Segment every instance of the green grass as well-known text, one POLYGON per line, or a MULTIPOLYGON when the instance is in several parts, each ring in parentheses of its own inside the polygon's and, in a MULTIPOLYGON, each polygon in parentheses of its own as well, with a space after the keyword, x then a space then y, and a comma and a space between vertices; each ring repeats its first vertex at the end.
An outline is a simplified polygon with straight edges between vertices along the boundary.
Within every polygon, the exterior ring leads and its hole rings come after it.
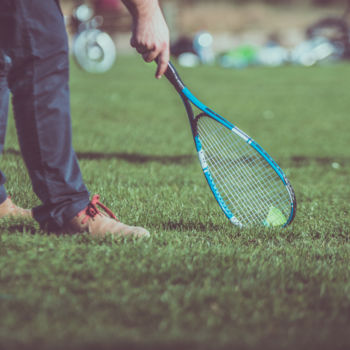
MULTIPOLYGON (((228 222, 213 199, 196 158, 189 126, 180 100, 165 79, 153 80, 153 69, 135 58, 120 57, 114 70, 105 76, 91 76, 72 66, 71 79, 74 145, 79 157, 85 181, 91 192, 100 194, 104 203, 114 210, 123 222, 146 226, 152 233, 152 239, 140 241, 107 238, 95 241, 88 236, 54 236, 40 231, 35 223, 2 220, 0 238, 0 348, 158 349, 348 349, 350 345, 350 215, 349 87, 350 65, 340 65, 312 68, 288 67, 272 69, 258 68, 239 71, 208 67, 180 70, 187 84, 198 97, 252 136, 272 155, 286 172, 296 190, 298 209, 295 221, 287 229, 238 229, 228 222)), ((7 189, 21 206, 38 205, 19 154, 14 125, 11 117, 1 168, 8 176, 7 189)))

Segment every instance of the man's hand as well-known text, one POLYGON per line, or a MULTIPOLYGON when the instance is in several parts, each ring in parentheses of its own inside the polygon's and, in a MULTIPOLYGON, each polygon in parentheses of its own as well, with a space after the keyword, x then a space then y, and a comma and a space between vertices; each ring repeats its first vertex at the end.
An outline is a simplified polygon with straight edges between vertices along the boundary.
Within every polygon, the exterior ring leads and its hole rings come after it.
POLYGON ((157 61, 158 67, 156 73, 156 77, 159 78, 164 74, 167 69, 170 56, 169 41, 169 31, 157 0, 123 0, 123 1, 129 10, 133 18, 133 26, 132 31, 131 46, 136 48, 146 62, 157 61))

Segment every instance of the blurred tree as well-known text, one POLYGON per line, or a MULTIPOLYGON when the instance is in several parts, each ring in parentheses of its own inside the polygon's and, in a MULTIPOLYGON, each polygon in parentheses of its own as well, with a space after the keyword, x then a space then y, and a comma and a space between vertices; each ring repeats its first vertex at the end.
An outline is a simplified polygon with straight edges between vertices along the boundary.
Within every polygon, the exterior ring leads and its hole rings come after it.
POLYGON ((335 3, 344 3, 344 1, 336 0, 314 0, 311 2, 315 5, 320 6, 327 6, 331 5, 335 3))
MULTIPOLYGON (((167 1, 171 1, 184 4, 191 5, 196 3, 223 2, 240 4, 253 3, 265 3, 274 5, 291 4, 298 4, 306 3, 311 4, 317 6, 323 6, 340 5, 344 4, 349 0, 160 0, 160 2, 167 1)), ((81 2, 86 1, 84 2, 89 2, 92 0, 59 0, 63 3, 72 3, 81 2)))
MULTIPOLYGON (((347 2, 347 0, 294 0, 171 0, 169 1, 189 3, 191 4, 194 3, 198 3, 203 2, 201 3, 210 2, 219 2, 240 3, 257 3, 261 2, 268 3, 276 5, 280 4, 307 3, 317 5, 326 5, 339 4, 343 4, 347 2)), ((162 1, 164 0, 159 0, 162 1)))

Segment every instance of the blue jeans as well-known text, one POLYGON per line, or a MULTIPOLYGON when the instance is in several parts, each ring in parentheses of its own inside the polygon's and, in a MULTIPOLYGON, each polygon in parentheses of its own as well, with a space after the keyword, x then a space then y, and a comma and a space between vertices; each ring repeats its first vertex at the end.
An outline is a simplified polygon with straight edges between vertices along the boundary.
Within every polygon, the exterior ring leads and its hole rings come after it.
MULTIPOLYGON (((72 147, 72 140, 70 106, 68 45, 63 17, 57 0, 0 0, 0 151, 3 151, 7 120, 9 97, 11 92, 16 126, 22 155, 32 183, 33 190, 43 204, 33 209, 34 218, 41 224, 54 228, 61 227, 89 204, 89 194, 83 182, 76 155, 72 147)), ((0 170, 0 204, 7 196, 4 185, 6 178, 0 170)))

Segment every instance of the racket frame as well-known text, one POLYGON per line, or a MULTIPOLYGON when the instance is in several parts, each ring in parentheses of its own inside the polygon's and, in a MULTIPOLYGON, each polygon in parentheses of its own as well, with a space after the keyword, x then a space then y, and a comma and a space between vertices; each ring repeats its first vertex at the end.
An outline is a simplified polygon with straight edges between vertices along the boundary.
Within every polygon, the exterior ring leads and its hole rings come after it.
POLYGON ((294 219, 296 212, 296 199, 294 191, 289 181, 282 170, 267 152, 255 141, 244 132, 208 107, 194 96, 189 89, 185 86, 171 62, 170 61, 165 75, 175 88, 179 94, 182 100, 186 110, 191 127, 193 137, 199 160, 204 174, 208 184, 213 194, 221 209, 230 221, 237 226, 242 227, 244 226, 235 216, 228 207, 223 199, 214 182, 208 167, 197 130, 197 121, 204 115, 213 119, 228 129, 236 135, 241 138, 257 152, 261 155, 272 168, 285 186, 288 192, 290 199, 290 214, 286 223, 282 226, 284 227, 290 224, 294 219), (199 109, 202 112, 195 117, 193 110, 192 105, 199 109))

